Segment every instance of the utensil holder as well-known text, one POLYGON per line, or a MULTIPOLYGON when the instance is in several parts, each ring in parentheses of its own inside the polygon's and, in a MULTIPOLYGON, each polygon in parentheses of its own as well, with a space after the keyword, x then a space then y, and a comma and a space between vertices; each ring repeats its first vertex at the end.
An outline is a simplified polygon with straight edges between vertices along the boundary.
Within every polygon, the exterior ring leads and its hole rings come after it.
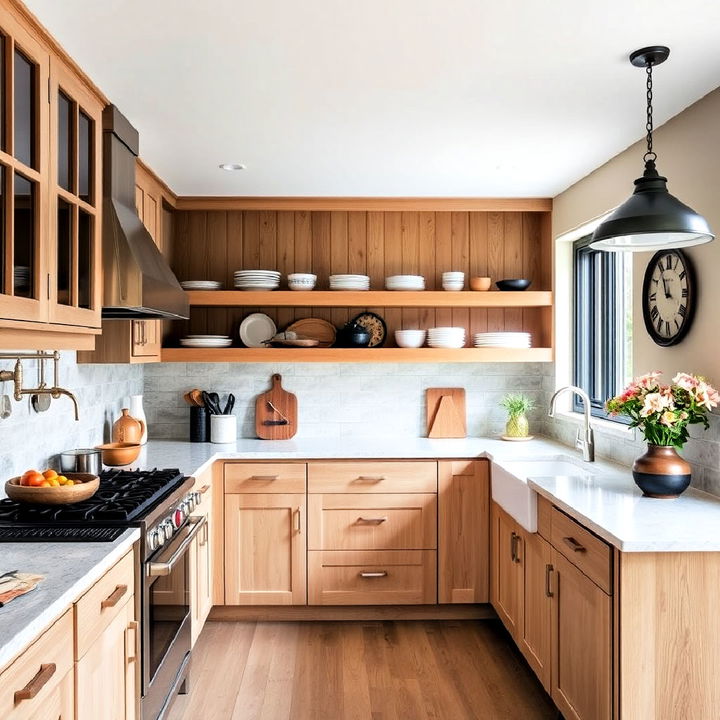
POLYGON ((190 408, 190 442, 208 442, 209 436, 209 431, 208 414, 205 407, 194 406, 190 408))
POLYGON ((211 424, 210 435, 210 442, 220 444, 236 443, 237 419, 235 415, 211 415, 210 420, 211 424))

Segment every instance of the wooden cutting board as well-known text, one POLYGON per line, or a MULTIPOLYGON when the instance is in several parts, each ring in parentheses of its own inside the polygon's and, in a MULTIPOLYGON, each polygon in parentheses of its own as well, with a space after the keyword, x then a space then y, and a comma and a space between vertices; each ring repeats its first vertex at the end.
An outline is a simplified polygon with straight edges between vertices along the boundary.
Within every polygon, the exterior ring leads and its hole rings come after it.
POLYGON ((426 392, 426 409, 427 433, 429 438, 463 438, 467 436, 466 421, 465 388, 428 388, 426 392))
POLYGON ((297 397, 283 389, 281 383, 281 374, 274 374, 271 379, 272 386, 270 390, 261 394, 256 398, 255 411, 255 428, 258 439, 283 440, 292 438, 297 433, 297 397))

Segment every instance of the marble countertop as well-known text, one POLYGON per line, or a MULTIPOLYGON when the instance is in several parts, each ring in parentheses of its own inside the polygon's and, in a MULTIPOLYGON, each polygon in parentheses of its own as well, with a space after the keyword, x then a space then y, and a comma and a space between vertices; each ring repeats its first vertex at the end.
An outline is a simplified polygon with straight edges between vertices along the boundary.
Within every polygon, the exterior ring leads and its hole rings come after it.
POLYGON ((54 622, 123 556, 141 536, 138 528, 127 529, 115 542, 41 543, 0 543, 0 573, 13 570, 44 575, 45 579, 32 591, 13 600, 0 609, 0 670, 4 667, 29 645, 54 622))

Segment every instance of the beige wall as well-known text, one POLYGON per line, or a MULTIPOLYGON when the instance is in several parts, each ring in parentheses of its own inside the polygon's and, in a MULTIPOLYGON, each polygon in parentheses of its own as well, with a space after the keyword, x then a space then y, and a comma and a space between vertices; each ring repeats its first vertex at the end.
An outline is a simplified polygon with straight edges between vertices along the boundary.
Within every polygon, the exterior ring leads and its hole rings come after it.
MULTIPOLYGON (((656 130, 655 139, 659 171, 668 177, 668 186, 671 193, 706 217, 715 233, 720 235, 720 89, 717 89, 656 130)), ((652 253, 634 254, 634 374, 657 369, 669 374, 682 370, 704 374, 720 385, 720 239, 711 243, 686 250, 696 268, 699 298, 695 319, 689 334, 678 346, 662 348, 654 344, 645 331, 640 300, 644 271, 652 253)), ((553 214, 553 230, 555 238, 610 210, 632 194, 632 180, 642 173, 644 141, 627 149, 555 198, 553 214)), ((643 113, 638 112, 638 125, 642 127, 643 113)), ((564 279, 558 276, 555 284, 563 283, 564 279)), ((663 101, 659 93, 656 105, 663 101)))

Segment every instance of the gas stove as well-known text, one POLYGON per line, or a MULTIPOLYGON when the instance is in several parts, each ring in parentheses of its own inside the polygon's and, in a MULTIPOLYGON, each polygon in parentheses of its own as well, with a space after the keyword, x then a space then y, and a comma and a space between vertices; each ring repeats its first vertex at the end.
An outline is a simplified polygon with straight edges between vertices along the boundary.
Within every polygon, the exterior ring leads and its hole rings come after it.
POLYGON ((156 538, 145 551, 144 556, 159 547, 161 532, 163 542, 169 539, 195 506, 193 494, 189 492, 193 481, 175 469, 142 471, 140 470, 105 470, 100 476, 100 487, 90 499, 68 505, 55 506, 20 503, 7 498, 0 500, 0 542, 89 541, 113 541, 129 527, 142 527, 146 538, 156 538))

